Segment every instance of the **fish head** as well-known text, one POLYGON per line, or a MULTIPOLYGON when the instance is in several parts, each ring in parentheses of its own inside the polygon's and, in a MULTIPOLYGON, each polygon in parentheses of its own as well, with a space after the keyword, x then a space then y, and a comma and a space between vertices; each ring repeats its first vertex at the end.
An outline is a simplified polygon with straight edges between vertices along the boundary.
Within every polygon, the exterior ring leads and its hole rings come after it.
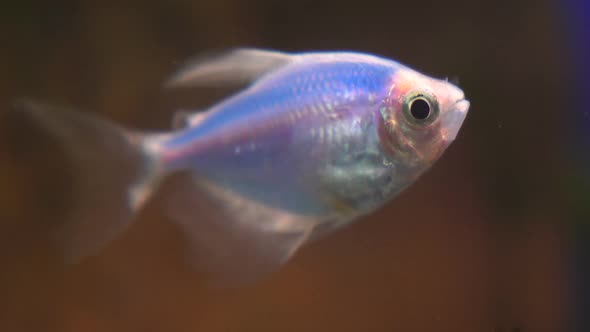
POLYGON ((446 80, 441 80, 433 78, 407 68, 401 68, 396 71, 388 87, 387 97, 380 109, 380 137, 381 143, 390 154, 399 162, 409 166, 428 166, 438 159, 456 137, 468 112, 470 102, 465 99, 464 93, 460 88, 446 80))

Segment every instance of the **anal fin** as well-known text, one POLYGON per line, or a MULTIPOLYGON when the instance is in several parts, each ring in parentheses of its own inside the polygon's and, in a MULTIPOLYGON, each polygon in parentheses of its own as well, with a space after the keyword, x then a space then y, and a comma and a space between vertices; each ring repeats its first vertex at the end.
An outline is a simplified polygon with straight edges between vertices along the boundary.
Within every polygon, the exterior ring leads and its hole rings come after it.
POLYGON ((169 180, 174 181, 169 188, 173 192, 166 196, 168 216, 182 228, 188 239, 192 252, 189 257, 193 266, 210 275, 215 283, 234 285, 253 282, 271 273, 284 263, 308 240, 314 229, 322 221, 318 218, 292 214, 281 210, 266 206, 204 180, 196 179, 188 174, 183 175, 169 180))

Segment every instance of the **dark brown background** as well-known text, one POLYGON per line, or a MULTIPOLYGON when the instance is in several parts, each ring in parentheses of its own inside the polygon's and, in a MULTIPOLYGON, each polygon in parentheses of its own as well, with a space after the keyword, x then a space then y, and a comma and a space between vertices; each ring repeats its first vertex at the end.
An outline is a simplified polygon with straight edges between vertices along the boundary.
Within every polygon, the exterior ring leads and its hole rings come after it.
MULTIPOLYGON (((4 119, 0 129, 0 331, 487 331, 560 331, 567 321, 566 239, 560 185, 562 169, 560 143, 565 130, 560 117, 565 60, 557 10, 551 2, 532 0, 484 1, 257 1, 33 1, 4 0, 1 12, 0 106, 4 109, 17 98, 26 97, 89 110, 124 125, 147 129, 168 129, 173 111, 181 99, 164 95, 160 84, 181 62, 200 52, 236 46, 259 46, 291 51, 346 49, 374 53, 396 59, 434 76, 458 76, 473 106, 458 139, 431 172, 384 209, 346 229, 306 248, 269 280, 255 286, 238 289, 210 289, 186 266, 183 236, 162 214, 156 199, 142 213, 132 229, 96 257, 74 266, 62 266, 46 240, 46 235, 60 220, 68 205, 68 172, 57 149, 39 132, 4 119)), ((201 108, 213 101, 209 92, 195 92, 190 101, 201 108)))

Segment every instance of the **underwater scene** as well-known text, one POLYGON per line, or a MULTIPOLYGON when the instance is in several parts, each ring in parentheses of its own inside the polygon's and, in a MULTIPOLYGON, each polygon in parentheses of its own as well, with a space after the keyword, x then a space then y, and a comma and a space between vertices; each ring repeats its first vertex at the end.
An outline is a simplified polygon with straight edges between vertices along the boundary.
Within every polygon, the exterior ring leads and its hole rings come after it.
POLYGON ((491 332, 590 331, 590 11, 587 0, 413 1, 368 1, 172 0, 166 1, 4 0, 0 16, 2 43, 0 77, 0 331, 340 331, 450 331, 491 332))

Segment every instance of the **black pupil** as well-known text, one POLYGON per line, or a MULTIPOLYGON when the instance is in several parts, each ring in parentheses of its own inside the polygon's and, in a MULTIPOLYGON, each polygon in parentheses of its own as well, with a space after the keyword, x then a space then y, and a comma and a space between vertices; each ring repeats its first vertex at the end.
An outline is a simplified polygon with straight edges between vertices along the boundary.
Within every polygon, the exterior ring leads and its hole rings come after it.
POLYGON ((416 99, 411 103, 410 108, 410 112, 413 117, 418 120, 425 120, 430 114, 430 106, 428 102, 426 100, 422 99, 416 99))

